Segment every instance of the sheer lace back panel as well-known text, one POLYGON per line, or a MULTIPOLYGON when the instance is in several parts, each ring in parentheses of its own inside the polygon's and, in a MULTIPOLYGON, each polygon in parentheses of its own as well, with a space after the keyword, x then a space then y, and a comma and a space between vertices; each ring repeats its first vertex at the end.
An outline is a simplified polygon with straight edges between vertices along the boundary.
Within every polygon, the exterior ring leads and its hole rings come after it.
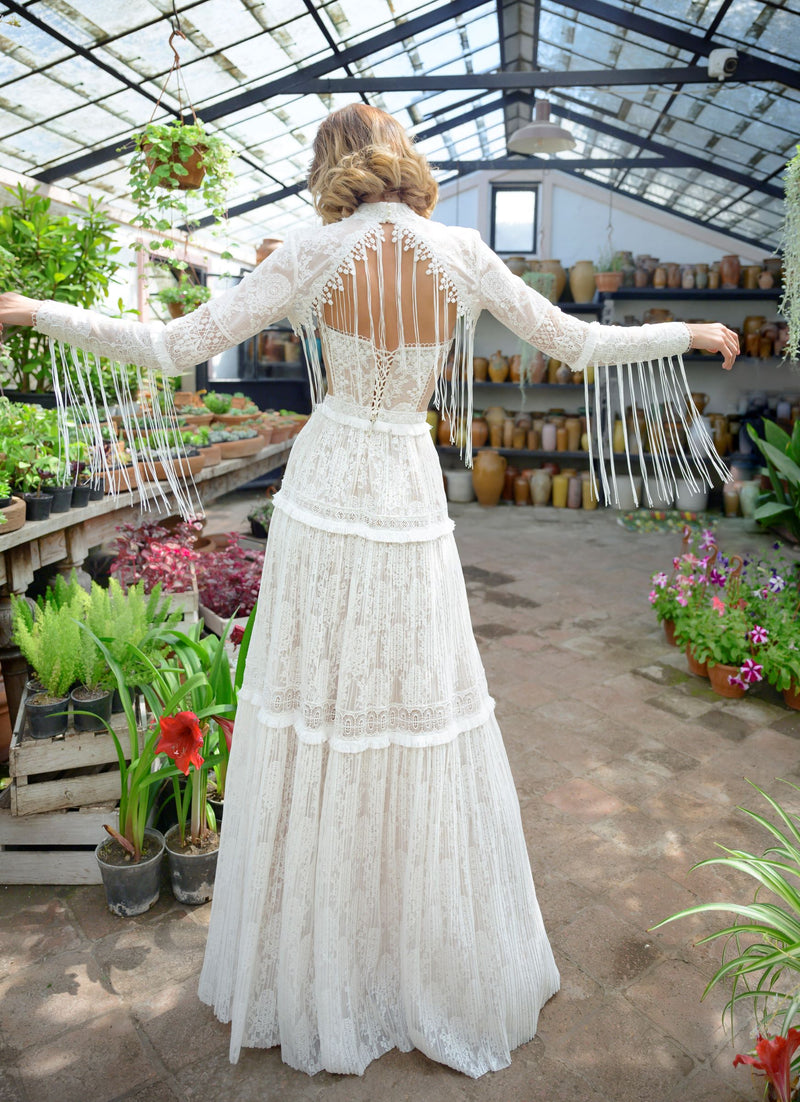
POLYGON ((442 373, 455 330, 456 309, 446 286, 421 251, 413 234, 397 224, 382 222, 366 233, 343 270, 339 269, 321 302, 320 330, 328 382, 328 393, 348 398, 360 407, 368 408, 372 417, 391 410, 425 410, 433 392, 437 375, 442 373))

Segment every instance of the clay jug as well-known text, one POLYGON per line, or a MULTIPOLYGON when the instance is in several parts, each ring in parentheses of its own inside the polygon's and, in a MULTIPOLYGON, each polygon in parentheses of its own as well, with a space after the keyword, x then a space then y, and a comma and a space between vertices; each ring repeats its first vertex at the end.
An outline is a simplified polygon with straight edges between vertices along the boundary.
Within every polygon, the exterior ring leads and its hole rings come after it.
POLYGON ((717 290, 720 286, 720 272, 718 267, 713 267, 709 269, 708 276, 708 290, 717 290))
POLYGON ((503 446, 503 423, 501 422, 494 421, 489 423, 489 442, 491 447, 496 448, 503 446))
POLYGON ((650 274, 648 268, 641 266, 637 266, 634 275, 634 287, 641 289, 648 286, 649 278, 650 274))
POLYGON ((268 237, 263 239, 260 245, 256 249, 256 263, 259 264, 269 257, 283 242, 283 238, 270 238, 268 237))
POLYGON ((552 502, 554 507, 559 508, 566 508, 569 478, 566 474, 558 474, 553 476, 552 485, 552 502))
POLYGON ((758 280, 761 270, 761 266, 757 264, 746 266, 744 270, 744 285, 745 289, 752 290, 758 289, 758 280))
POLYGON ((474 448, 479 448, 485 445, 489 436, 489 426, 485 419, 481 418, 474 418, 472 422, 472 442, 474 448))
POLYGON ((575 302, 588 302, 593 299, 595 291, 594 266, 591 260, 580 260, 575 263, 570 270, 569 282, 572 295, 575 302))
POLYGON ((477 356, 473 358, 473 374, 475 381, 487 381, 489 361, 486 357, 477 356))
POLYGON ((556 450, 557 438, 557 432, 556 425, 552 422, 547 421, 543 426, 541 434, 541 441, 543 450, 551 452, 556 450))
POLYGON ((693 290, 695 287, 695 270, 693 266, 688 265, 683 268, 681 279, 681 287, 685 290, 693 290))
POLYGON ((547 360, 541 351, 536 350, 531 360, 528 370, 528 376, 532 384, 538 384, 542 382, 547 370, 547 360))
POLYGON ((573 375, 569 366, 562 362, 556 370, 556 382, 562 385, 570 385, 573 381, 573 375))
POLYGON ((667 284, 667 271, 662 265, 655 268, 653 275, 653 287, 657 289, 664 289, 667 284))
POLYGON ((531 451, 537 451, 541 446, 540 431, 534 428, 527 429, 527 449, 531 451))
POLYGON ((515 505, 526 505, 530 504, 530 489, 528 479, 521 473, 515 477, 513 484, 513 492, 515 505))
POLYGON ((556 430, 556 449, 559 453, 567 450, 568 442, 568 435, 566 427, 558 427, 556 430))
POLYGON ((709 268, 708 264, 700 263, 695 266, 695 287, 699 290, 705 290, 708 285, 708 280, 709 268))
POLYGON ((501 383, 506 380, 509 372, 508 362, 505 356, 498 350, 490 359, 489 364, 489 373, 490 379, 494 382, 501 383))
POLYGON ((720 263, 720 271, 721 285, 723 289, 733 289, 738 288, 741 271, 741 266, 739 256, 730 254, 723 257, 720 263))
POLYGON ((533 470, 529 480, 531 496, 532 502, 534 506, 544 506, 548 504, 550 497, 552 478, 550 472, 544 469, 533 470))
POLYGON ((513 448, 514 421, 513 418, 507 417, 503 423, 503 448, 513 448))
POLYGON ((443 446, 450 446, 450 422, 446 414, 442 414, 440 418, 437 433, 438 443, 443 446))
POLYGON ((513 429, 512 442, 512 448, 517 449, 523 449, 526 447, 527 437, 527 426, 516 424, 513 429))
POLYGON ((495 451, 484 449, 475 455, 472 475, 473 485, 479 503, 484 506, 496 506, 499 500, 503 489, 507 464, 506 458, 495 451))
POLYGON ((508 466, 505 471, 504 476, 504 482, 501 496, 503 500, 513 501, 514 496, 514 481, 519 473, 519 469, 514 466, 508 466))
POLYGON ((766 269, 763 270, 758 273, 758 285, 760 289, 767 290, 772 289, 774 285, 774 276, 772 272, 766 269))
POLYGON ((581 507, 582 499, 582 495, 581 480, 579 476, 573 476, 569 478, 567 497, 567 507, 573 509, 577 509, 581 507))
POLYGON ((597 498, 594 493, 594 488, 590 477, 581 478, 582 498, 582 507, 586 510, 591 510, 596 509, 598 503, 597 498))
POLYGON ((559 303, 562 299, 567 280, 567 275, 559 259, 542 259, 540 262, 542 272, 551 272, 555 277, 555 283, 551 301, 559 303))
POLYGON ((669 288, 676 289, 681 287, 681 269, 679 264, 675 263, 666 263, 667 277, 667 285, 669 288))
POLYGON ((506 265, 512 273, 520 277, 528 270, 528 263, 524 256, 510 256, 505 261, 506 265))
POLYGON ((516 383, 520 382, 521 372, 521 354, 513 354, 509 360, 509 381, 516 383))
POLYGON ((574 452, 579 450, 581 437, 581 424, 580 419, 576 418, 568 417, 565 422, 565 426, 567 433, 567 450, 574 452))

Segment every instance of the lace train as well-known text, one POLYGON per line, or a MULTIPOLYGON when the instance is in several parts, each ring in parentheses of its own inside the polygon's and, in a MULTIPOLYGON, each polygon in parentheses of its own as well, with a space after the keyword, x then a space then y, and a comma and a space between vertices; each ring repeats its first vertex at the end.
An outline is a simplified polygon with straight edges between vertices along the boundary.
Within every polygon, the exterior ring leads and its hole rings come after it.
POLYGON ((241 704, 229 773, 224 824, 207 947, 198 994, 231 1029, 230 1060, 237 1062, 241 1047, 281 1047, 282 1060, 298 1070, 361 1074, 370 1062, 392 1048, 415 1049, 472 1077, 509 1065, 511 1050, 534 1037, 540 1007, 558 989, 559 979, 537 904, 513 781, 495 716, 445 744, 414 749, 398 745, 351 755, 300 741, 291 727, 271 728, 259 722, 256 704, 241 704))

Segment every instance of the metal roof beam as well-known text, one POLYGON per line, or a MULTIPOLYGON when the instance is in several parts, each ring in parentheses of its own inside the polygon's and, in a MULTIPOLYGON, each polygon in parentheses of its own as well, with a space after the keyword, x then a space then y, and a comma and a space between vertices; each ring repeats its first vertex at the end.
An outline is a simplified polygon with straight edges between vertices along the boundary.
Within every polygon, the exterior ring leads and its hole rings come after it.
MULTIPOLYGON (((198 117, 205 122, 214 121, 275 96, 295 92, 299 82, 310 77, 317 77, 394 45, 453 18, 485 5, 488 0, 453 0, 416 18, 398 24, 389 30, 376 35, 293 73, 255 86, 218 103, 199 110, 198 117)), ((121 153, 131 152, 131 143, 117 141, 84 155, 51 167, 35 175, 35 179, 45 183, 50 183, 114 159, 121 153)), ((44 25, 46 33, 54 33, 44 25)))
MULTIPOLYGON (((480 88, 485 89, 529 90, 537 88, 588 87, 675 84, 717 84, 717 78, 709 77, 707 66, 625 69, 599 69, 576 71, 503 72, 431 75, 425 74, 400 77, 378 77, 308 78, 299 80, 293 91, 317 94, 331 94, 345 92, 402 91, 430 91, 480 88)), ((740 83, 773 79, 767 73, 769 63, 749 58, 738 67, 735 80, 740 83)))
MULTIPOLYGON (((561 0, 561 6, 625 28, 660 43, 674 46, 690 53, 705 57, 715 48, 728 48, 728 44, 717 43, 702 35, 693 34, 626 8, 618 7, 600 0, 561 0)), ((738 49, 739 56, 737 72, 727 83, 740 82, 739 72, 746 63, 757 62, 762 66, 767 75, 757 78, 783 84, 795 88, 800 88, 800 70, 749 55, 738 49)))
MULTIPOLYGON (((479 171, 552 170, 562 168, 562 162, 556 162, 534 157, 501 157, 490 159, 458 160, 430 160, 432 169, 446 171, 456 171, 462 175, 479 171)), ((661 158, 657 157, 642 159, 620 157, 571 159, 567 162, 573 170, 584 169, 634 167, 660 168, 665 167, 681 167, 681 163, 677 156, 673 158, 661 158)))

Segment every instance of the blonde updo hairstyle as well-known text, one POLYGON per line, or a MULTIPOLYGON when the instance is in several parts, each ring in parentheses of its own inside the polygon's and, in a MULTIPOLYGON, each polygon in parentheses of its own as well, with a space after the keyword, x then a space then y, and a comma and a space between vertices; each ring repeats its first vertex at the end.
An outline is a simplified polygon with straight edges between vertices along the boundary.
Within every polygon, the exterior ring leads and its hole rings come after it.
POLYGON ((385 195, 406 204, 422 217, 429 217, 437 201, 438 187, 425 158, 414 150, 411 140, 401 125, 390 114, 362 103, 354 103, 332 112, 321 123, 313 144, 313 158, 307 183, 316 209, 326 224, 348 217, 366 198, 375 199, 385 195))

